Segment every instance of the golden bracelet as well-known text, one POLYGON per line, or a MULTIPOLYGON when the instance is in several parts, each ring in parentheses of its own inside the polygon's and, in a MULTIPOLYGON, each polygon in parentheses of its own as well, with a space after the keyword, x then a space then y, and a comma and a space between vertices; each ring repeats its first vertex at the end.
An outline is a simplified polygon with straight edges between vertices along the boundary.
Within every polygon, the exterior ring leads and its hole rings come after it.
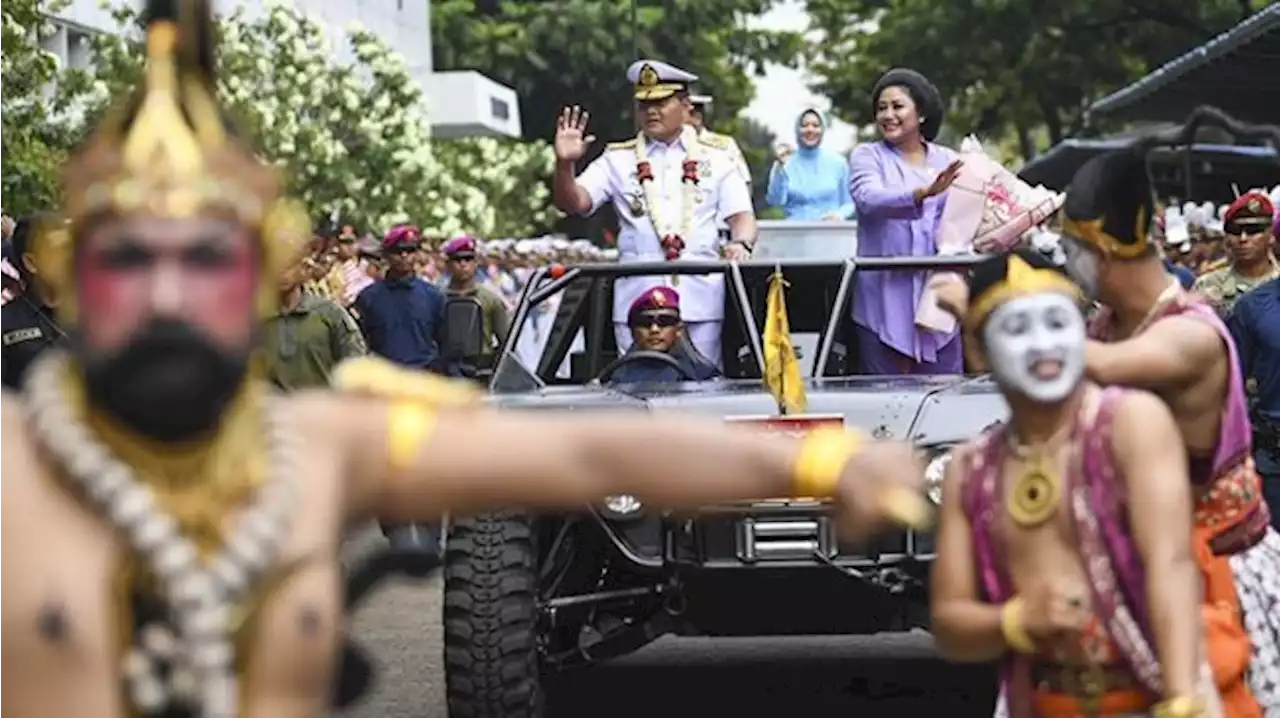
POLYGON ((1203 698, 1186 696, 1182 696, 1166 700, 1154 706, 1152 715, 1156 718, 1200 718, 1206 714, 1206 704, 1203 698))
POLYGON ((387 416, 388 466, 393 473, 403 473, 412 469, 424 443, 438 425, 438 416, 434 408, 420 401, 406 400, 396 400, 389 403, 387 416))
POLYGON ((799 498, 828 498, 834 496, 840 480, 849 462, 861 449, 863 441, 861 434, 832 427, 824 427, 808 432, 802 440, 793 471, 793 496, 799 498))
POLYGON ((1001 609, 1001 628, 1003 637, 1008 646, 1014 651, 1025 654, 1033 654, 1036 650, 1034 642, 1026 632, 1023 626, 1023 612, 1024 604, 1022 598, 1014 597, 1004 603, 1001 609))
MULTIPOLYGON (((833 427, 823 427, 807 433, 802 441, 795 464, 792 495, 796 498, 830 498, 835 496, 841 478, 850 462, 861 450, 864 440, 863 434, 833 427)), ((904 486, 890 486, 883 489, 879 497, 879 509, 896 524, 918 529, 926 528, 931 524, 932 512, 924 498, 904 486)))

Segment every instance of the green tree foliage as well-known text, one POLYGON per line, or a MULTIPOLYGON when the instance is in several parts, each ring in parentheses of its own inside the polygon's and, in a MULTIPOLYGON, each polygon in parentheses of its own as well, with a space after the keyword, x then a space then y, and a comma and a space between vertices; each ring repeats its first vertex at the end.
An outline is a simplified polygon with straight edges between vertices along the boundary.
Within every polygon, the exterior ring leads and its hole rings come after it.
MULTIPOLYGON (((426 100, 402 58, 366 29, 352 25, 336 38, 286 0, 269 0, 261 13, 251 14, 241 8, 217 20, 219 93, 250 135, 261 156, 282 166, 292 194, 304 200, 318 219, 336 212, 347 221, 376 231, 397 222, 412 221, 434 236, 450 236, 465 232, 485 236, 527 236, 548 228, 556 218, 545 186, 553 161, 548 144, 479 139, 432 141, 426 100), (334 41, 349 45, 356 62, 344 65, 333 61, 334 41)), ((95 37, 92 69, 62 72, 57 79, 79 109, 76 135, 86 135, 111 102, 139 84, 144 57, 134 37, 127 33, 95 37)), ((136 3, 119 3, 111 7, 118 28, 140 29, 136 3)), ((25 119, 29 127, 41 128, 44 121, 38 114, 25 119)), ((9 86, 6 76, 6 124, 9 86)))
POLYGON ((969 0, 965 2, 939 2, 935 0, 806 0, 812 27, 821 35, 809 68, 819 80, 814 89, 830 97, 837 112, 860 124, 870 121, 870 92, 881 73, 893 67, 912 67, 929 77, 942 90, 949 105, 948 123, 953 134, 977 133, 990 138, 1013 138, 1025 158, 1082 130, 1087 105, 1259 10, 1269 0, 1070 0, 1058 3, 1029 0, 969 0))
POLYGON ((69 111, 64 99, 67 95, 59 85, 59 63, 56 56, 41 49, 39 40, 50 35, 54 29, 44 18, 65 4, 48 0, 5 0, 0 6, 3 24, 0 40, 0 82, 3 88, 3 101, 0 105, 0 142, 3 146, 2 192, 6 214, 20 215, 46 210, 56 206, 61 166, 67 151, 76 138, 77 117, 69 111))
MULTIPOLYGON (((433 51, 437 70, 474 69, 516 90, 520 98, 525 136, 530 139, 551 139, 557 114, 564 106, 580 104, 591 112, 591 131, 604 142, 633 136, 632 102, 624 71, 635 59, 632 46, 632 7, 628 0, 439 0, 432 4, 433 51)), ((753 92, 752 75, 762 73, 764 62, 795 64, 803 44, 797 33, 749 29, 745 18, 766 13, 776 0, 637 0, 635 36, 638 55, 670 62, 702 77, 698 90, 715 96, 713 127, 719 132, 737 136, 740 127, 738 113, 750 102, 753 92)))

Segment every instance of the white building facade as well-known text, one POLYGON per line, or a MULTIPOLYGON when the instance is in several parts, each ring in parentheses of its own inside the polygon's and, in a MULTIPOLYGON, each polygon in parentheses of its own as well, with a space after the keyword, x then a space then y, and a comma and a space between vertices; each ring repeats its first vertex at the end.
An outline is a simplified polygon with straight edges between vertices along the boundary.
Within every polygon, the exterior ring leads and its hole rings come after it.
MULTIPOLYGON (((434 72, 430 23, 430 0, 293 0, 294 5, 314 21, 326 26, 329 36, 335 38, 335 62, 345 63, 353 60, 350 48, 343 40, 347 26, 359 23, 404 57, 409 71, 424 92, 430 109, 433 133, 444 138, 481 135, 520 137, 521 127, 518 98, 514 91, 474 71, 434 72)), ((45 49, 58 55, 67 67, 86 68, 91 62, 91 36, 98 33, 115 33, 120 31, 110 13, 99 6, 100 0, 72 0, 55 18, 56 32, 41 41, 45 49)), ((265 11, 261 0, 215 0, 215 9, 225 14, 242 7, 250 16, 265 11)))

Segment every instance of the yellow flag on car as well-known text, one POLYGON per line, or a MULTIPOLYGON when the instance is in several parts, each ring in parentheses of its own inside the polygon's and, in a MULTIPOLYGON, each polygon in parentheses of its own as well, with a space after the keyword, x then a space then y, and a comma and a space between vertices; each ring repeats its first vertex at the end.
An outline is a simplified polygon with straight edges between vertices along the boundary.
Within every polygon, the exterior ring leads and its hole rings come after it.
POLYGON ((767 298, 766 318, 763 339, 765 382, 766 386, 777 402, 781 412, 785 414, 804 412, 807 408, 807 398, 799 361, 792 343, 784 289, 787 285, 779 266, 771 278, 767 298))

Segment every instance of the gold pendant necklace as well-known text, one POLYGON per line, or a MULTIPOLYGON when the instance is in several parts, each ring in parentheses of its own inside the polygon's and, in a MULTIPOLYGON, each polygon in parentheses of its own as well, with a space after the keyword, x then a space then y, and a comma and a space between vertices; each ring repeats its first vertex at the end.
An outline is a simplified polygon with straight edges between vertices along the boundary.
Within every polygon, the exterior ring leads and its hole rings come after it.
POLYGON ((1061 439, 1074 426, 1074 421, 1068 421, 1046 441, 1034 447, 1028 447, 1018 443, 1011 428, 1008 436, 1009 446, 1019 461, 1021 470, 1012 488, 1006 495, 1006 511, 1015 523, 1024 528, 1034 528, 1048 521, 1057 511, 1062 495, 1062 480, 1055 464, 1054 452, 1061 444, 1061 439))
POLYGON ((1046 522, 1055 514, 1061 497, 1061 481, 1057 472, 1050 466, 1043 455, 1038 455, 1029 459, 1023 459, 1022 470, 1007 497, 1006 508, 1011 518, 1022 528, 1033 528, 1046 522))

